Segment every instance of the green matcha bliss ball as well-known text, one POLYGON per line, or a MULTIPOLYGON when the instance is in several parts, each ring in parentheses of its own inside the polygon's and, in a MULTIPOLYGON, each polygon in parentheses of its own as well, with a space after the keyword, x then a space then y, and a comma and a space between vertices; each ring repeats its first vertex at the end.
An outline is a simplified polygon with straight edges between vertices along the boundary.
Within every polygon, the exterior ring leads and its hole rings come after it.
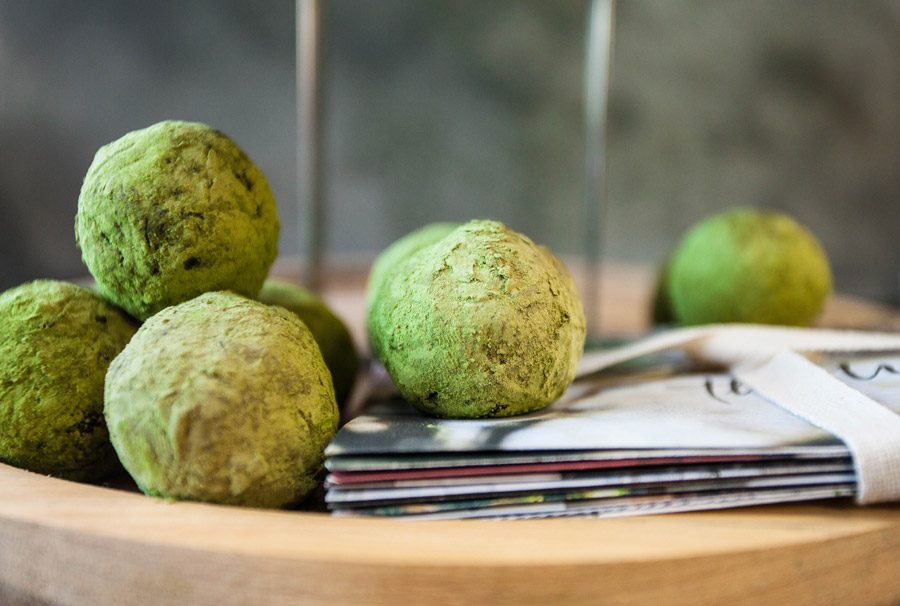
POLYGON ((335 315, 321 299, 306 289, 297 285, 270 279, 265 282, 256 299, 264 304, 281 306, 297 315, 309 329, 319 347, 325 362, 332 376, 336 398, 339 405, 345 403, 352 389, 358 368, 358 357, 349 331, 341 319, 335 315))
POLYGON ((37 472, 74 480, 97 480, 120 468, 110 442, 103 416, 104 378, 110 363, 125 346, 137 329, 137 323, 121 310, 88 290, 69 283, 53 281, 34 281, 9 290, 0 295, 0 461, 37 472))
POLYGON ((111 365, 106 380, 105 413, 111 439, 121 461, 143 492, 163 497, 237 505, 276 508, 302 500, 316 485, 325 447, 337 430, 338 412, 330 376, 310 331, 293 313, 225 292, 212 292, 167 309, 150 318, 111 365))
POLYGON ((164 308, 213 290, 230 290, 253 298, 258 292, 276 255, 279 226, 274 198, 263 174, 225 134, 200 123, 166 121, 128 134, 99 149, 87 173, 79 197, 75 228, 82 258, 104 295, 136 317, 143 320, 164 308))
POLYGON ((674 252, 667 266, 666 288, 673 317, 682 325, 733 322, 804 326, 812 323, 831 291, 832 281, 828 260, 821 246, 810 232, 786 214, 749 208, 739 208, 704 219, 688 231, 674 252))
POLYGON ((404 397, 415 407, 434 416, 454 418, 504 417, 538 410, 561 396, 573 379, 585 340, 585 318, 582 304, 570 275, 549 251, 494 221, 471 221, 394 267, 387 275, 368 319, 371 343, 404 397))

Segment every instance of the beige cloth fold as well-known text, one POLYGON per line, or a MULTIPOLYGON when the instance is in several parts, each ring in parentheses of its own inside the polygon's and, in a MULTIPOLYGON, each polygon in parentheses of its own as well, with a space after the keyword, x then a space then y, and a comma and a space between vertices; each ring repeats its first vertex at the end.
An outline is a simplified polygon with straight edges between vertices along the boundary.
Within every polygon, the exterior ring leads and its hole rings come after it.
POLYGON ((728 367, 737 379, 783 409, 833 434, 845 443, 852 456, 857 475, 858 488, 857 502, 867 504, 900 500, 900 416, 832 376, 800 353, 900 352, 900 334, 808 329, 750 325, 712 325, 677 329, 657 334, 615 350, 586 354, 579 365, 578 376, 584 376, 638 357, 672 349, 683 349, 700 360, 728 367))

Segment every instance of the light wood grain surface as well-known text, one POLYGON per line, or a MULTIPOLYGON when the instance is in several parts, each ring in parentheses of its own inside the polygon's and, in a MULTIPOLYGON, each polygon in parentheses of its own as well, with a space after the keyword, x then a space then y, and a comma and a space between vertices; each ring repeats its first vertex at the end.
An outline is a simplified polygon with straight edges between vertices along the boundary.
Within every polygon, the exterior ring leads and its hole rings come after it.
POLYGON ((847 503, 756 508, 719 512, 608 519, 553 519, 511 522, 483 521, 412 522, 332 518, 324 514, 266 511, 187 503, 172 503, 124 491, 71 483, 0 465, 0 597, 29 596, 54 604, 662 604, 896 604, 900 599, 900 507, 859 508, 847 503))
MULTIPOLYGON (((409 522, 378 519, 341 519, 318 513, 278 512, 166 501, 131 492, 59 480, 0 465, 0 604, 616 604, 779 604, 806 605, 900 604, 900 506, 860 508, 847 501, 615 519, 552 519, 508 522, 486 521, 409 522)), ((634 309, 646 303, 653 277, 626 269, 632 288, 605 289, 606 296, 622 301, 626 309, 607 308, 617 333, 637 332, 647 320, 634 309)), ((839 297, 823 317, 823 324, 895 329, 895 311, 839 297)), ((333 283, 326 296, 361 339, 359 279, 333 283)))

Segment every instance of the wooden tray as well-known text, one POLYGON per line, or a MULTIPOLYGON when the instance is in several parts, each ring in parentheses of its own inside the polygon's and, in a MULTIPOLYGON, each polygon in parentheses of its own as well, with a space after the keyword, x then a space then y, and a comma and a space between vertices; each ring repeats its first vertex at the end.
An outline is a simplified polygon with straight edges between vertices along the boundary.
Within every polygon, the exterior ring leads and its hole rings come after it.
MULTIPOLYGON (((130 492, 63 481, 0 465, 0 604, 425 604, 698 604, 778 604, 805 605, 900 604, 900 506, 862 508, 845 501, 712 512, 611 519, 550 519, 527 521, 457 521, 435 522, 333 518, 320 513, 277 512, 190 503, 172 503, 130 492)), ((628 310, 646 309, 653 274, 647 272, 634 289, 604 288, 602 292, 617 299, 603 304, 607 322, 619 332, 640 331, 643 315, 629 319, 628 310)), ((836 297, 825 315, 827 325, 898 330, 896 311, 836 297)), ((329 300, 361 337, 359 282, 329 292, 329 300)), ((613 282, 624 282, 613 272, 613 282)))
POLYGON ((133 493, 53 479, 0 465, 0 602, 4 604, 518 604, 813 604, 897 604, 900 600, 900 507, 858 508, 849 503, 755 508, 718 512, 609 519, 552 519, 511 522, 483 521, 412 522, 332 518, 325 514, 269 511, 166 501, 133 493))

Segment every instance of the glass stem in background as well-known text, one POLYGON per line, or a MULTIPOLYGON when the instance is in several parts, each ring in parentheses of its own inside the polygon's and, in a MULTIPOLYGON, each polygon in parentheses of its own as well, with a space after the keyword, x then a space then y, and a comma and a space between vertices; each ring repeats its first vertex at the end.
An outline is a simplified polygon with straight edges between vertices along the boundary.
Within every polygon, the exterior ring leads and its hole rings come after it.
POLYGON ((586 272, 583 292, 588 332, 592 336, 600 333, 600 283, 606 192, 607 113, 610 67, 613 44, 614 0, 590 0, 586 46, 584 85, 585 137, 585 174, 583 207, 586 272))
POLYGON ((300 256, 300 278, 302 283, 313 291, 319 291, 322 285, 322 254, 324 235, 325 212, 323 200, 322 129, 323 119, 322 84, 323 15, 325 0, 296 0, 296 79, 298 144, 297 149, 297 188, 298 198, 297 219, 298 241, 301 245, 300 256), (306 242, 305 252, 301 247, 306 242))

